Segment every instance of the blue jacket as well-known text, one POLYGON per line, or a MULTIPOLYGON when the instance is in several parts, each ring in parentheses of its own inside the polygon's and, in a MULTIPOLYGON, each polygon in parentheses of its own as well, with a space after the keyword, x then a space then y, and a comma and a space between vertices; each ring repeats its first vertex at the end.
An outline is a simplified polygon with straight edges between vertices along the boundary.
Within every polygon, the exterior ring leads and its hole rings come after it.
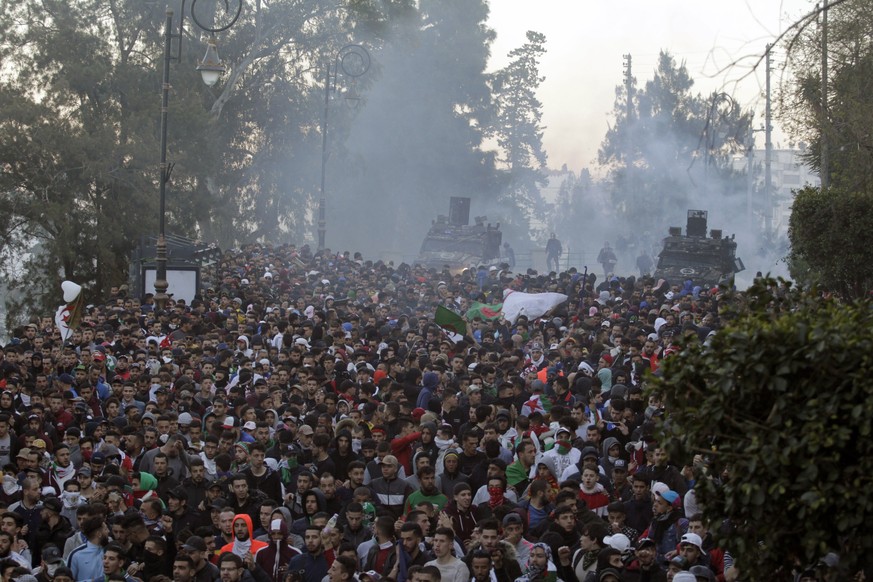
POLYGON ((75 549, 71 553, 68 558, 67 564, 72 572, 74 580, 78 582, 96 580, 104 576, 102 558, 103 560, 103 548, 94 544, 89 541, 75 549))
POLYGON ((429 402, 433 396, 433 393, 431 389, 423 386, 418 395, 416 403, 416 408, 421 408, 427 410, 429 402))
POLYGON ((326 559, 322 553, 317 556, 314 556, 306 552, 291 559, 288 566, 288 572, 295 572, 302 571, 302 574, 304 582, 321 582, 328 572, 328 568, 326 559))

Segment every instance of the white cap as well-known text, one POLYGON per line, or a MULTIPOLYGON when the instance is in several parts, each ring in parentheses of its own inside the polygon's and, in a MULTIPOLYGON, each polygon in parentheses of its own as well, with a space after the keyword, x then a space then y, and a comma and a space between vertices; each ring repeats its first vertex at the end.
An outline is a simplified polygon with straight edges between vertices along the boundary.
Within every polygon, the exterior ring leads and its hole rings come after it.
POLYGON ((631 544, 630 539, 624 534, 619 533, 611 536, 606 536, 603 541, 609 546, 620 551, 620 552, 624 552, 630 548, 631 544))
POLYGON ((193 418, 191 414, 187 412, 184 412, 178 415, 178 422, 180 425, 187 426, 191 425, 193 421, 193 418))
POLYGON ((256 424, 252 421, 247 421, 243 426, 244 431, 245 430, 255 430, 256 428, 256 424))
POLYGON ((274 519, 271 521, 270 528, 270 532, 276 531, 280 531, 281 530, 282 520, 280 519, 274 519))
POLYGON ((662 482, 655 482, 652 486, 651 491, 653 495, 656 495, 670 490, 669 486, 662 482))
POLYGON ((698 534, 692 533, 686 533, 681 537, 680 544, 690 544, 695 546, 702 551, 702 540, 698 534))

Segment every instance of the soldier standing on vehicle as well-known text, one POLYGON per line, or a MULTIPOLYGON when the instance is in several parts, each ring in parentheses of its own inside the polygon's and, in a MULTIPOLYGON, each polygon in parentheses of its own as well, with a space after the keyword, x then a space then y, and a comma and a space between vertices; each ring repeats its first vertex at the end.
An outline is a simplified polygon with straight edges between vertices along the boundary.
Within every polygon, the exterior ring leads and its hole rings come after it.
POLYGON ((507 264, 508 264, 510 269, 514 269, 516 264, 515 255, 514 251, 508 242, 503 242, 503 255, 506 259, 507 264))
POLYGON ((559 261, 563 251, 561 243, 556 237, 555 233, 551 233, 550 237, 547 242, 546 248, 547 260, 547 269, 552 270, 552 264, 554 264, 554 270, 556 273, 560 272, 560 268, 559 261))

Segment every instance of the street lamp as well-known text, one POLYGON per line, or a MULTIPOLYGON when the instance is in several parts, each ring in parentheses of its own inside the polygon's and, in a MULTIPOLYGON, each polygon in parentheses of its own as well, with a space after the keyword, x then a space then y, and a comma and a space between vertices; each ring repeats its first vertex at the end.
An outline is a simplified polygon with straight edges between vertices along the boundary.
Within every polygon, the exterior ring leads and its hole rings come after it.
MULTIPOLYGON (((330 92, 337 89, 338 76, 340 72, 351 78, 358 78, 367 72, 370 66, 370 56, 364 47, 356 44, 349 44, 340 49, 326 66, 325 77, 324 111, 322 123, 322 149, 320 195, 318 213, 318 250, 323 250, 325 246, 326 216, 326 200, 325 187, 326 165, 328 153, 327 148, 330 92)), ((356 95, 348 100, 356 105, 359 99, 356 95)))
POLYGON ((717 149, 721 144, 717 143, 725 140, 727 135, 720 123, 716 125, 716 114, 719 122, 720 122, 731 113, 737 104, 727 93, 721 93, 713 94, 704 129, 704 133, 706 141, 704 151, 705 159, 704 174, 708 173, 708 166, 712 163, 713 151, 717 149), (717 109, 720 104, 726 105, 728 109, 717 109))
MULTIPOLYGON (((159 235, 156 247, 156 272, 154 285, 155 293, 154 299, 158 309, 163 309, 168 298, 167 292, 169 285, 167 278, 167 244, 165 236, 165 215, 166 189, 174 164, 167 164, 167 135, 170 80, 170 65, 173 60, 181 62, 186 0, 182 0, 178 35, 172 32, 173 18, 174 13, 169 8, 166 12, 164 35, 163 75, 161 103, 160 140, 161 153, 160 160, 160 182, 159 235), (174 37, 178 38, 178 50, 174 56, 172 49, 172 41, 174 37)), ((196 16, 195 9, 198 0, 191 0, 191 18, 198 27, 211 35, 204 58, 197 67, 206 86, 213 86, 226 69, 220 60, 215 42, 215 34, 226 30, 233 26, 240 17, 243 0, 236 0, 235 9, 230 2, 216 3, 224 6, 223 23, 208 25, 203 24, 196 16)))

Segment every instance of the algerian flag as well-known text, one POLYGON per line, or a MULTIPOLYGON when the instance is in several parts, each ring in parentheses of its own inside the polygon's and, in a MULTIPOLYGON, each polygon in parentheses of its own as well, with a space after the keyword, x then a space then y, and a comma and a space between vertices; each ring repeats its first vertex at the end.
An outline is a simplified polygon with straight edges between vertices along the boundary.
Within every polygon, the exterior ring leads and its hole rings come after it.
POLYGON ((464 335, 467 329, 465 320, 458 314, 440 305, 436 309, 434 321, 437 325, 447 331, 460 335, 464 335))
POLYGON ((499 318, 502 314, 501 312, 503 305, 502 303, 492 304, 491 305, 478 302, 473 302, 471 308, 466 312, 465 316, 468 321, 470 321, 477 317, 483 320, 491 320, 499 318))
POLYGON ((72 335, 74 329, 78 327, 84 310, 84 297, 81 286, 71 281, 63 281, 61 285, 65 304, 60 306, 56 311, 55 322, 61 335, 62 341, 66 342, 72 335))

